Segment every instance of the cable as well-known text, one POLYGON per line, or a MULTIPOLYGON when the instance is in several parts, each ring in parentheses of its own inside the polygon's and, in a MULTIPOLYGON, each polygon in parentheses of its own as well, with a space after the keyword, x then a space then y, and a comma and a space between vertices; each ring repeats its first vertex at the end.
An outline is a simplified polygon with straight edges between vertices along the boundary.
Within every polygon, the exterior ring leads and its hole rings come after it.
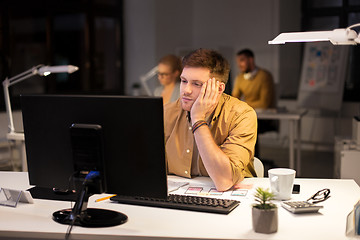
POLYGON ((71 232, 75 222, 78 217, 79 216, 74 216, 73 212, 72 214, 71 212, 70 217, 72 217, 72 220, 70 224, 67 229, 67 231, 65 235, 65 240, 69 240, 70 238, 71 232))
MULTIPOLYGON (((65 240, 69 240, 70 238, 71 232, 74 225, 76 221, 80 216, 81 215, 75 215, 72 210, 69 216, 69 217, 71 220, 71 222, 68 227, 65 236, 65 240)), ((88 181, 93 179, 101 175, 99 171, 90 171, 86 176, 84 181, 83 183, 83 187, 86 185, 88 181)), ((70 182, 74 175, 74 174, 70 177, 69 181, 69 185, 70 187, 70 182)), ((72 205, 72 202, 71 203, 72 205)))
MULTIPOLYGON (((70 213, 69 217, 73 219, 72 220, 70 224, 67 229, 65 236, 65 240, 69 240, 70 238, 71 232, 75 222, 78 216, 74 216, 74 214, 72 213, 70 213)), ((76 173, 75 171, 69 178, 69 183, 68 190, 71 191, 73 189, 75 192, 75 184, 74 177, 76 173)), ((73 207, 73 201, 71 201, 71 210, 73 207)))
POLYGON ((85 178, 84 184, 85 182, 86 184, 87 180, 90 180, 99 176, 100 176, 100 175, 99 171, 90 171, 85 178))

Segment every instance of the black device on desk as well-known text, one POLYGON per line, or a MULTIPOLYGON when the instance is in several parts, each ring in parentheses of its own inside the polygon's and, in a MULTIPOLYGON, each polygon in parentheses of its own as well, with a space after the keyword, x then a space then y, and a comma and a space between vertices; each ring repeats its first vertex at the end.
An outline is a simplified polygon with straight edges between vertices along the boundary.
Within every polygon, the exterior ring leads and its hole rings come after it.
MULTIPOLYGON (((90 195, 103 192, 133 196, 155 197, 165 199, 167 195, 167 184, 163 127, 163 104, 161 98, 138 98, 115 96, 83 96, 35 95, 21 96, 25 139, 30 185, 36 185, 35 191, 30 190, 34 198, 57 199, 67 200, 65 197, 78 199, 75 205, 79 211, 93 214, 91 218, 98 221, 74 222, 78 225, 94 227, 98 226, 115 225, 115 222, 122 223, 126 221, 127 217, 115 214, 115 221, 106 221, 105 217, 113 218, 114 214, 86 209, 87 200, 90 195), (83 183, 88 173, 93 170, 100 174, 94 178, 88 179, 85 187, 83 183), (66 193, 72 193, 76 189, 78 194, 66 195, 66 193), (73 185, 71 179, 76 179, 77 186, 73 185), (61 189, 53 192, 52 188, 61 189), (77 204, 81 201, 86 203, 77 204)), ((53 214, 55 220, 62 223, 71 224, 66 211, 61 211, 53 214)))

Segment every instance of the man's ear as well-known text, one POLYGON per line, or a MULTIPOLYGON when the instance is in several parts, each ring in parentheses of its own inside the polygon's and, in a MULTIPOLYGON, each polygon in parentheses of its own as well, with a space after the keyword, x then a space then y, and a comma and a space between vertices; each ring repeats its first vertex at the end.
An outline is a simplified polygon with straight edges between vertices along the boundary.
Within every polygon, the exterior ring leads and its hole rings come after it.
POLYGON ((219 89, 219 90, 222 94, 225 90, 225 83, 224 82, 220 82, 219 89))

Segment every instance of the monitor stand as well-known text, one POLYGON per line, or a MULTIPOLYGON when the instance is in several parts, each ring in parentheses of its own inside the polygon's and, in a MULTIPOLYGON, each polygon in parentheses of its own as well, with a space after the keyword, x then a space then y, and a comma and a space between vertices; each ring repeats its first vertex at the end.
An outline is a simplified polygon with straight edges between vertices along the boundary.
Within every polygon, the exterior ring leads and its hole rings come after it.
POLYGON ((54 200, 65 201, 74 201, 74 203, 77 199, 77 195, 75 191, 67 190, 60 190, 52 188, 38 187, 34 187, 27 189, 31 194, 33 198, 38 199, 54 200))
POLYGON ((59 223, 69 225, 73 225, 85 227, 107 227, 114 226, 122 224, 126 222, 128 218, 125 214, 118 212, 110 210, 102 209, 91 208, 87 208, 88 200, 91 195, 89 192, 89 187, 85 185, 80 193, 76 202, 72 209, 65 209, 57 211, 53 213, 53 220, 59 223))

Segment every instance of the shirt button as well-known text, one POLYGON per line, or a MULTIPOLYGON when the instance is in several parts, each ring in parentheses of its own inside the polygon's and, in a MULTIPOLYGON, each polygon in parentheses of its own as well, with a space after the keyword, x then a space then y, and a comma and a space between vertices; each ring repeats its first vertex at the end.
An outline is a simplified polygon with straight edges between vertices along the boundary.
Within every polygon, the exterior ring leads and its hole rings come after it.
POLYGON ((188 174, 188 171, 185 171, 185 174, 188 174))
POLYGON ((188 149, 185 151, 188 153, 190 153, 190 150, 188 149))

